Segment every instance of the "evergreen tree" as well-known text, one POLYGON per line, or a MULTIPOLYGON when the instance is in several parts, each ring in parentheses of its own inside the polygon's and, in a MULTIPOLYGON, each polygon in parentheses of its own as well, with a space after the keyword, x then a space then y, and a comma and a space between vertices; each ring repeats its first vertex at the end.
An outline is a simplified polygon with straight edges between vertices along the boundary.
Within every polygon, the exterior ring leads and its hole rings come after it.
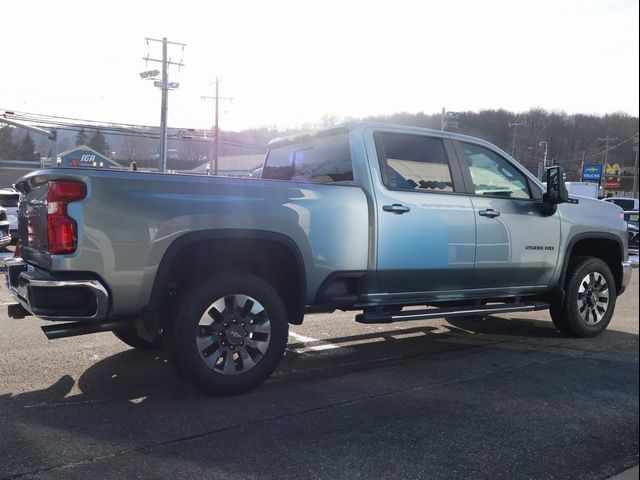
POLYGON ((108 156, 109 151, 109 147, 104 136, 98 128, 91 138, 88 145, 90 147, 96 151, 106 156, 108 156))
POLYGON ((85 145, 87 145, 89 141, 89 138, 84 128, 80 128, 82 129, 78 132, 76 139, 76 146, 85 145))
POLYGON ((17 159, 17 146, 12 137, 13 127, 7 125, 0 127, 0 159, 9 160, 13 160, 17 159))
POLYGON ((19 159, 25 161, 36 161, 39 156, 35 151, 35 144, 28 131, 21 143, 19 151, 19 159))

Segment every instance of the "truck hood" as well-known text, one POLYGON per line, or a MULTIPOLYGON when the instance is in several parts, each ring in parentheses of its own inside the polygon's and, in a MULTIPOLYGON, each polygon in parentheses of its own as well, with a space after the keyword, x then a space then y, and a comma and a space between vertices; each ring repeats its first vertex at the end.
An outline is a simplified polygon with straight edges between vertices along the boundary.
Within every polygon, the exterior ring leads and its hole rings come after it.
POLYGON ((559 205, 559 210, 562 217, 563 221, 572 225, 572 229, 596 232, 600 232, 613 233, 622 238, 626 238, 627 225, 622 216, 622 209, 614 204, 600 200, 572 195, 569 197, 577 199, 579 203, 575 204, 564 203, 559 205))

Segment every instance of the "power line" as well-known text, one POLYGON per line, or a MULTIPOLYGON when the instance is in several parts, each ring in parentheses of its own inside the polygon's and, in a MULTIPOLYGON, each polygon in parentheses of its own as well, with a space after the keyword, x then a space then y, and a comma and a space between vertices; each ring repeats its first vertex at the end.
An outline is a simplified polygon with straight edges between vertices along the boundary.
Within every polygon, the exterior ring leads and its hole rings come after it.
POLYGON ((607 157, 609 149, 609 142, 612 141, 618 140, 618 138, 617 137, 611 138, 607 136, 603 138, 600 138, 597 140, 605 142, 604 158, 603 163, 605 171, 607 168, 607 157))
MULTIPOLYGON (((126 135, 137 136, 145 138, 159 138, 159 134, 155 134, 143 130, 157 129, 157 126, 123 123, 113 123, 105 121, 74 118, 17 111, 13 110, 3 110, 6 118, 18 117, 19 121, 29 122, 43 126, 56 126, 65 127, 59 129, 70 131, 80 131, 80 129, 99 129, 106 134, 113 135, 121 134, 126 135)), ((253 136, 255 135, 220 131, 219 136, 221 140, 232 136, 234 142, 241 142, 246 146, 266 149, 268 142, 276 137, 253 136), (249 140, 264 141, 264 144, 250 143, 249 140), (248 139, 243 143, 242 139, 248 139)), ((198 134, 204 134, 209 130, 172 127, 172 129, 192 131, 198 134)), ((205 138, 195 140, 202 141, 210 141, 205 138)))

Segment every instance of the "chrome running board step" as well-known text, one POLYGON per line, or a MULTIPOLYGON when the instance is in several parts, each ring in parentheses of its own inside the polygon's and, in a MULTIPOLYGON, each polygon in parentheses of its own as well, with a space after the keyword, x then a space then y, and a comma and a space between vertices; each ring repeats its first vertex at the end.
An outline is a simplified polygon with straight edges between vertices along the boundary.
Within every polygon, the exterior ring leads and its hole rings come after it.
POLYGON ((515 303, 469 307, 449 308, 432 308, 421 310, 412 310, 391 312, 377 311, 371 311, 360 314, 356 316, 356 322, 369 324, 388 323, 446 317, 454 317, 497 314, 502 313, 535 311, 548 309, 550 304, 543 302, 528 302, 526 303, 515 303))

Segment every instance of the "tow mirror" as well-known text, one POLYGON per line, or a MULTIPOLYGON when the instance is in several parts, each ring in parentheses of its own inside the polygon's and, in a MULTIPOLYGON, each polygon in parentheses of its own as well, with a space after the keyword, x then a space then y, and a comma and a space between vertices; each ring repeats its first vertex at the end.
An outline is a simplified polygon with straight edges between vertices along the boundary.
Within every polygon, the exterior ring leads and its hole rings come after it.
POLYGON ((565 175, 564 168, 560 166, 554 166, 547 169, 547 189, 543 199, 545 203, 554 205, 567 202, 575 203, 569 197, 564 178, 565 175))

